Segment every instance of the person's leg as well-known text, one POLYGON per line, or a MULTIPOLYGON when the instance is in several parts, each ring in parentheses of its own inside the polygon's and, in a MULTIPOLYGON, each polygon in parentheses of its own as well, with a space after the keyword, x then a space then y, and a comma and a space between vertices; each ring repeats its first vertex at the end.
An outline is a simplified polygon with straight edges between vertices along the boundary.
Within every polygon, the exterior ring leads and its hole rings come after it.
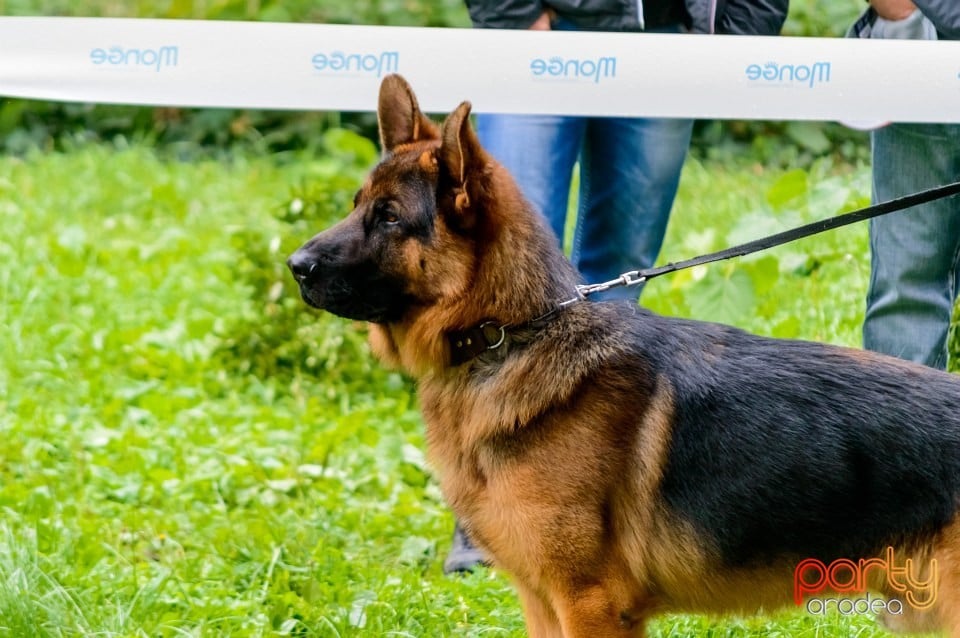
POLYGON ((585 123, 584 118, 540 115, 478 114, 477 129, 479 140, 486 150, 511 173, 526 197, 547 219, 562 245, 572 173, 580 149, 585 123))
MULTIPOLYGON (((627 271, 653 266, 660 250, 692 133, 692 121, 679 119, 620 118, 591 118, 588 123, 581 161, 580 202, 572 255, 573 262, 590 284, 607 281, 627 271)), ((607 299, 622 298, 636 300, 640 292, 634 288, 615 288, 602 296, 607 299)))
MULTIPOLYGON (((959 281, 958 266, 960 259, 960 198, 952 197, 874 219, 870 224, 871 272, 863 330, 865 348, 943 369, 947 358, 947 336, 959 281)), ((960 127, 934 124, 894 124, 875 131, 872 136, 874 201, 883 201, 956 180, 960 175, 960 127)))

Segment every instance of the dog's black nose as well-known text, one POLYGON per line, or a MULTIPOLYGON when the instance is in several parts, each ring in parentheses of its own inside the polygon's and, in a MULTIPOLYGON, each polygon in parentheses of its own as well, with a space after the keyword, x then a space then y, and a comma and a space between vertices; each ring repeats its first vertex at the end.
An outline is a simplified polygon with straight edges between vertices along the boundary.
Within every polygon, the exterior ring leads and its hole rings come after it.
POLYGON ((317 262, 303 251, 297 251, 288 258, 286 262, 294 277, 299 282, 303 282, 313 273, 317 266, 317 262))

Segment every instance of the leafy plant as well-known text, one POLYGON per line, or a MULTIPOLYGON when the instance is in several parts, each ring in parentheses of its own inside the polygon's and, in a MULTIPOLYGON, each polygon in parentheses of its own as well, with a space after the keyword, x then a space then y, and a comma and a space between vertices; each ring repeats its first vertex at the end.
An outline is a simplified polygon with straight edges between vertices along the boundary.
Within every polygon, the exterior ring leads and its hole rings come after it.
POLYGON ((823 0, 791 0, 787 21, 783 30, 784 35, 793 36, 842 37, 865 8, 865 4, 856 0, 844 0, 832 2, 827 2, 823 0))
MULTIPOLYGON (((303 372, 315 374, 333 373, 340 368, 344 356, 360 361, 368 361, 362 330, 334 329, 340 321, 326 314, 310 311, 301 300, 299 292, 284 263, 286 257, 301 243, 352 209, 352 198, 366 173, 377 160, 377 148, 367 139, 344 129, 330 129, 320 139, 319 156, 300 164, 298 181, 289 186, 286 199, 268 211, 276 221, 273 234, 265 236, 260 228, 245 229, 233 235, 233 247, 241 258, 237 264, 237 276, 252 286, 252 298, 258 311, 242 318, 230 328, 230 335, 219 351, 226 365, 239 366, 241 371, 270 376, 303 372)), ((364 374, 375 375, 375 371, 364 365, 364 374)))
MULTIPOLYGON (((642 303, 666 314, 697 317, 733 324, 770 336, 819 340, 854 346, 859 345, 864 297, 869 274, 866 226, 856 225, 738 259, 699 267, 652 281, 643 292, 642 303)), ((712 192, 720 166, 687 161, 681 189, 668 230, 668 238, 661 259, 674 261, 734 245, 868 204, 869 177, 867 168, 853 170, 826 160, 816 163, 810 170, 770 171, 756 164, 752 171, 732 173, 722 178, 736 184, 727 190, 712 192)))

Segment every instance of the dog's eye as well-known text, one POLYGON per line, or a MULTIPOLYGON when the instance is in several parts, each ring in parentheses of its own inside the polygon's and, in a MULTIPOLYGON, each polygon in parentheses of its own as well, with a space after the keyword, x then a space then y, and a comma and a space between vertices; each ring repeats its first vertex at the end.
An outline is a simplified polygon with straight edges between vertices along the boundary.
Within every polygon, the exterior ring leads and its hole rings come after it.
POLYGON ((375 212, 379 220, 384 223, 390 225, 394 225, 400 223, 400 218, 394 203, 387 201, 378 201, 375 205, 375 212))

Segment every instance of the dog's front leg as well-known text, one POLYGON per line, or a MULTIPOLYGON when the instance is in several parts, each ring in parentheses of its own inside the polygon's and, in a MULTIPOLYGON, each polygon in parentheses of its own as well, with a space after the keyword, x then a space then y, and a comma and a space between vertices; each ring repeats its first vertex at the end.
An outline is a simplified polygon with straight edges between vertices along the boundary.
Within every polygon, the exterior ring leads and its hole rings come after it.
POLYGON ((559 621, 550 604, 536 591, 520 582, 515 583, 522 605, 529 638, 564 638, 559 621))
POLYGON ((605 581, 594 585, 569 590, 555 597, 554 608, 561 626, 563 638, 595 638, 599 636, 614 638, 642 638, 646 636, 645 627, 647 616, 646 609, 621 583, 605 581))

